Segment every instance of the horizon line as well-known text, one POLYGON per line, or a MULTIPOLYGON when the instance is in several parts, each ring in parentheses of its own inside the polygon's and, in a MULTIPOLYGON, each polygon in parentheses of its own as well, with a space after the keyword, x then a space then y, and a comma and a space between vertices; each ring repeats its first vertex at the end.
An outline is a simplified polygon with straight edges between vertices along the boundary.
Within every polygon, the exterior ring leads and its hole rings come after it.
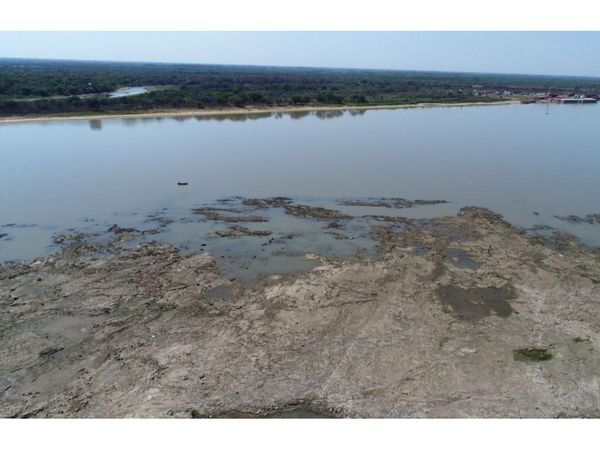
POLYGON ((162 65, 208 66, 239 67, 274 68, 279 69, 302 69, 325 70, 335 71, 336 70, 359 71, 394 72, 406 72, 427 73, 450 74, 484 75, 519 76, 543 77, 552 78, 576 78, 596 79, 600 80, 600 76, 586 75, 570 75, 550 74, 511 72, 485 72, 450 70, 407 69, 364 68, 358 67, 335 67, 329 66, 291 65, 249 64, 221 63, 176 62, 161 61, 121 60, 87 59, 63 58, 23 57, 0 56, 0 61, 5 60, 36 61, 76 62, 89 63, 108 63, 162 65))

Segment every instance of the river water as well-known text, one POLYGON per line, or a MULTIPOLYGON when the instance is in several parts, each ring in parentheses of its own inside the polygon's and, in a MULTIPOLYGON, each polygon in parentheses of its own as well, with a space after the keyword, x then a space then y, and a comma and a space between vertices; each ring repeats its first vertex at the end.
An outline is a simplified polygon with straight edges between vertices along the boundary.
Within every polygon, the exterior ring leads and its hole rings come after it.
MULTIPOLYGON (((546 225, 575 235, 588 245, 600 245, 600 223, 571 223, 556 216, 600 214, 600 105, 552 105, 546 115, 546 106, 537 104, 306 113, 282 113, 210 117, 101 119, 0 124, 0 237, 0 261, 15 261, 43 256, 56 249, 51 238, 68 230, 102 231, 112 224, 142 228, 161 215, 169 219, 154 238, 194 250, 208 232, 224 224, 201 222, 190 210, 232 196, 252 197, 289 196, 299 203, 332 207, 358 216, 381 208, 339 206, 339 199, 375 197, 401 197, 409 199, 444 199, 450 203, 386 211, 414 218, 455 214, 461 206, 474 205, 492 209, 519 227, 546 225)), ((319 223, 275 214, 266 227, 279 233, 323 230, 319 223)), ((336 240, 335 251, 351 253, 358 247, 369 249, 371 244, 358 233, 349 245, 336 240)), ((297 252, 320 250, 298 240, 297 252)))

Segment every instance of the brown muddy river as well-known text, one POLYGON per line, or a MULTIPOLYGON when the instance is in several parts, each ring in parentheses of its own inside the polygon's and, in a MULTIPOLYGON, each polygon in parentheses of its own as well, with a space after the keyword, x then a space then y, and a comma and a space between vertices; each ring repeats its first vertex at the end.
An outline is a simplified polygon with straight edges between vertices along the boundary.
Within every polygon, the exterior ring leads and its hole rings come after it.
POLYGON ((53 240, 59 235, 76 231, 104 234, 112 224, 149 232, 123 245, 135 245, 143 239, 169 242, 184 250, 211 249, 236 273, 266 273, 302 270, 315 264, 302 256, 308 252, 348 257, 376 252, 377 243, 370 234, 371 215, 391 215, 417 218, 452 215, 465 205, 483 206, 499 213, 515 225, 548 234, 548 227, 570 233, 592 246, 600 243, 600 211, 600 105, 552 105, 547 116, 545 105, 502 105, 494 106, 271 114, 208 117, 90 120, 0 124, 0 261, 19 261, 47 255, 60 248, 53 240), (356 218, 336 229, 332 221, 286 214, 284 208, 247 208, 242 199, 287 196, 295 204, 327 207, 356 218), (447 200, 437 204, 414 203, 410 207, 352 206, 340 204, 349 200, 376 203, 376 198, 447 200), (203 207, 223 209, 225 214, 260 214, 263 222, 231 223, 191 211, 203 207), (248 235, 247 230, 269 232, 259 236, 248 235), (233 236, 218 237, 225 230, 233 236))

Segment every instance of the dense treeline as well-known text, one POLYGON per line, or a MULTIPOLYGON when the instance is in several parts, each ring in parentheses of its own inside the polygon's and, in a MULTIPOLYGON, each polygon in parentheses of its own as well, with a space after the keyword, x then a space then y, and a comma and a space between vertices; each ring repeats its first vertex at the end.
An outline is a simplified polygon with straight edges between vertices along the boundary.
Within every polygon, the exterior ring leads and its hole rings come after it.
POLYGON ((356 70, 202 65, 90 62, 0 59, 0 115, 41 114, 71 112, 110 112, 173 108, 241 107, 246 106, 410 104, 424 102, 466 102, 489 101, 550 90, 554 93, 584 93, 590 95, 600 95, 600 79, 587 78, 397 71, 356 70), (109 99, 107 93, 126 86, 152 86, 156 88, 145 94, 109 99))

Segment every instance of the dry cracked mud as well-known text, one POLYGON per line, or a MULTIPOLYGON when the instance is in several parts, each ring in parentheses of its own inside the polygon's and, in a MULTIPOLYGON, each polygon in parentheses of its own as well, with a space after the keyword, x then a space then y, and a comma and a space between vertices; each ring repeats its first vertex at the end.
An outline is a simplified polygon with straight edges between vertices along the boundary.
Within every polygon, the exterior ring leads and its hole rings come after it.
POLYGON ((381 242, 379 256, 350 261, 321 258, 309 273, 267 277, 249 285, 228 278, 210 253, 186 255, 167 245, 149 242, 132 249, 121 248, 117 238, 107 244, 91 243, 80 234, 65 242, 64 250, 52 257, 24 264, 0 266, 0 417, 581 417, 600 415, 600 251, 583 246, 567 236, 533 238, 505 223, 500 217, 480 208, 464 208, 458 216, 421 221, 380 221, 374 228, 381 242))

